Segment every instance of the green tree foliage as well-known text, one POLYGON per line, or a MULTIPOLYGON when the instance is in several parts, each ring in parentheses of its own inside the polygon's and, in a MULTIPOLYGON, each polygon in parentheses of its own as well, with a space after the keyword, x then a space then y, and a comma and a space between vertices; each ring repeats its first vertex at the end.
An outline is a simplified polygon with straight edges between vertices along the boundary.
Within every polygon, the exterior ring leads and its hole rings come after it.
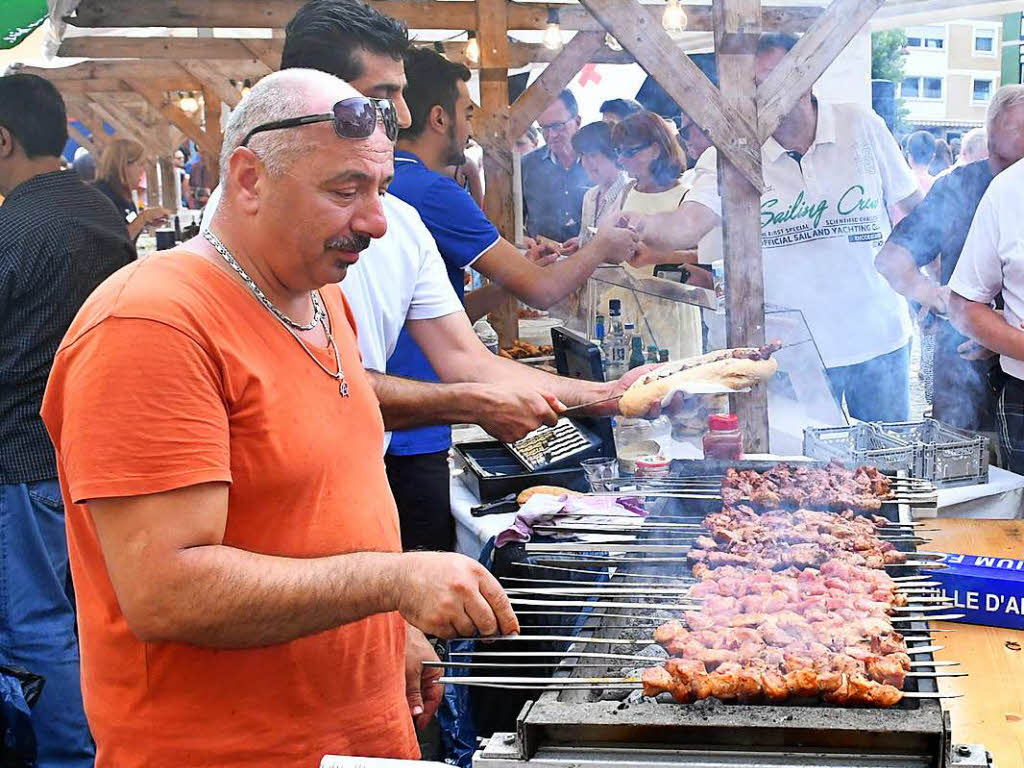
POLYGON ((906 32, 900 29, 872 32, 872 68, 871 75, 873 79, 879 79, 890 80, 898 84, 904 79, 905 54, 904 50, 907 43, 906 32))

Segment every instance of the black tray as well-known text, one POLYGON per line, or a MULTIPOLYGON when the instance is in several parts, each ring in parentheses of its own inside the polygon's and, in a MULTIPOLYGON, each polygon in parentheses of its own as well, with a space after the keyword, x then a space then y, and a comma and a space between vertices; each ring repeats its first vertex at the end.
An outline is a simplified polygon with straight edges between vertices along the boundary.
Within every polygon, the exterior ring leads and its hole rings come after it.
MULTIPOLYGON (((453 453, 456 465, 463 470, 460 477, 464 485, 472 491, 481 502, 489 502, 536 485, 555 485, 585 492, 589 489, 582 470, 578 465, 566 468, 533 472, 528 472, 503 442, 493 440, 453 445, 453 453)), ((573 420, 601 439, 601 444, 575 458, 579 461, 588 458, 615 456, 611 420, 607 418, 595 419, 582 418, 573 420)))

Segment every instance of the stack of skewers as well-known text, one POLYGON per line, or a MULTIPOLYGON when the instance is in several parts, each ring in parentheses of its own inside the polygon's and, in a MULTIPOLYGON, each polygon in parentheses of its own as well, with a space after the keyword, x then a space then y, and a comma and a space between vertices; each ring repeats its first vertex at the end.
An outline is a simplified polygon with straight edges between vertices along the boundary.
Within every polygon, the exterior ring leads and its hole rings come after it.
MULTIPOLYGON (((533 563, 556 571, 608 576, 608 572, 583 569, 595 565, 614 569, 610 581, 585 586, 569 579, 505 579, 511 601, 519 613, 568 613, 586 611, 603 618, 649 622, 646 637, 572 637, 585 650, 591 642, 611 648, 650 642, 651 633, 665 660, 628 677, 450 677, 446 682, 516 688, 642 690, 644 696, 670 698, 682 704, 710 697, 725 701, 777 703, 813 699, 837 705, 893 706, 905 698, 938 698, 937 692, 903 691, 907 678, 959 676, 958 672, 932 671, 953 664, 911 658, 937 650, 927 634, 904 636, 898 627, 935 618, 949 618, 950 603, 933 590, 937 584, 919 576, 892 576, 886 571, 916 565, 934 566, 933 553, 915 551, 910 558, 900 546, 924 543, 920 523, 897 523, 873 513, 895 494, 893 480, 867 467, 853 472, 834 466, 812 470, 798 470, 782 465, 767 473, 729 471, 721 480, 721 495, 729 498, 721 509, 694 522, 660 516, 637 523, 633 520, 587 524, 586 518, 547 526, 554 533, 604 534, 604 543, 527 544, 526 551, 544 558, 533 563), (691 575, 638 573, 633 566, 655 563, 688 564, 691 575)), ((608 665, 591 659, 638 660, 650 655, 583 652, 567 651, 574 667, 608 665)), ((474 658, 472 662, 444 662, 443 666, 497 666, 474 658)), ((519 642, 563 639, 547 635, 523 635, 519 642)), ((512 652, 507 655, 552 657, 558 654, 512 652)), ((565 672, 566 661, 550 663, 565 672)), ((604 621, 601 628, 625 627, 604 621)))

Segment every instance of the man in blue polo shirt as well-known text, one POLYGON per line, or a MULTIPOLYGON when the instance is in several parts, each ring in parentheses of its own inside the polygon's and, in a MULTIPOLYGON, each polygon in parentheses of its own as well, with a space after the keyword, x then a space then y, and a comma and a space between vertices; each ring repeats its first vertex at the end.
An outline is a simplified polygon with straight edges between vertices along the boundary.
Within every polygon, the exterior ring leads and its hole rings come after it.
MULTIPOLYGON (((406 53, 405 67, 408 83, 404 93, 412 118, 411 126, 400 133, 395 155, 395 178, 388 191, 415 208, 435 240, 457 294, 464 302, 471 322, 488 312, 502 289, 535 307, 545 309, 580 287, 602 262, 619 263, 632 255, 636 237, 630 230, 604 226, 589 244, 567 259, 542 268, 525 257, 499 233, 466 191, 440 172, 447 166, 462 165, 474 108, 466 85, 471 72, 430 49, 412 48, 406 53), (464 296, 464 269, 471 265, 495 284, 464 296)), ((385 460, 400 515, 404 549, 452 549, 455 526, 450 513, 447 451, 451 443, 450 427, 438 426, 394 432, 385 460)), ((427 381, 438 381, 438 377, 406 328, 387 364, 387 374, 427 381)))

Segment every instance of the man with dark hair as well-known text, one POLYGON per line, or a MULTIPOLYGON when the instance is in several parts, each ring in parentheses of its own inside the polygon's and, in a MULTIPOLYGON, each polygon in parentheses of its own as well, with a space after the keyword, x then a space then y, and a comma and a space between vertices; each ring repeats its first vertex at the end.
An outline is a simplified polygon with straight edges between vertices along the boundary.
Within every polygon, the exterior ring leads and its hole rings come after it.
MULTIPOLYGON (((555 376, 491 354, 475 334, 450 283, 433 238, 413 208, 389 192, 381 199, 389 226, 384 236, 372 241, 360 262, 350 268, 343 289, 359 328, 358 340, 363 364, 368 370, 388 429, 468 422, 479 424, 498 439, 515 440, 556 415, 549 403, 556 398, 568 406, 600 400, 620 392, 632 379, 598 385, 555 376), (445 384, 414 381, 384 375, 387 361, 394 350, 403 326, 407 326, 445 384)), ((288 27, 282 64, 292 67, 317 68, 339 64, 350 78, 350 84, 364 95, 392 99, 400 127, 409 127, 411 119, 402 91, 406 80, 404 64, 394 59, 394 50, 409 43, 401 25, 359 0, 313 0, 302 7, 288 27), (390 35, 370 34, 364 43, 359 30, 392 30, 390 35), (345 57, 334 50, 345 48, 345 57), (303 46, 291 40, 306 40, 303 46)), ((212 194, 204 212, 202 228, 207 229, 219 203, 220 187, 212 194)))
POLYGON ((602 116, 602 120, 607 123, 613 125, 623 120, 633 114, 643 111, 643 106, 632 99, 617 98, 615 99, 607 100, 601 104, 600 109, 602 116))
POLYGON ((577 235, 580 225, 583 196, 592 183, 572 145, 572 138, 581 125, 576 98, 567 88, 537 118, 546 145, 526 155, 522 160, 522 183, 525 231, 532 237, 543 237, 563 244, 577 235))
POLYGON ((0 209, 0 532, 0 601, 0 664, 18 666, 46 677, 46 684, 32 714, 41 766, 92 766, 94 750, 82 707, 73 592, 71 588, 64 517, 54 450, 38 413, 56 349, 79 307, 101 281, 136 257, 123 219, 104 195, 82 181, 74 171, 60 171, 60 156, 68 138, 63 98, 49 81, 33 75, 15 74, 0 78, 0 194, 6 198, 0 209))
MULTIPOLYGON (((621 261, 631 253, 633 233, 612 227, 601 230, 592 243, 569 258, 542 268, 520 254, 497 230, 464 189, 442 173, 446 166, 461 164, 470 134, 473 105, 468 90, 469 70, 428 48, 415 48, 406 53, 406 71, 410 80, 405 93, 412 124, 400 133, 395 160, 395 178, 389 191, 415 208, 436 241, 456 294, 462 299, 465 268, 471 265, 494 283, 464 298, 471 322, 486 313, 502 289, 535 307, 546 308, 578 288, 602 261, 621 261)), ((404 548, 450 549, 454 542, 454 525, 450 513, 447 456, 452 434, 446 425, 394 432, 387 456, 389 478, 398 503, 404 548)), ((389 375, 438 382, 437 374, 414 336, 406 329, 387 365, 389 375)))
MULTIPOLYGON (((762 244, 766 302, 801 310, 824 362, 838 401, 845 399, 850 415, 861 420, 901 421, 907 419, 909 407, 909 354, 911 326, 906 304, 874 268, 874 258, 891 231, 891 227, 919 203, 922 196, 897 144, 879 117, 857 105, 820 103, 808 90, 762 147, 765 190, 761 200, 762 244)), ((643 240, 655 250, 690 249, 721 222, 722 201, 718 190, 717 152, 712 148, 702 155, 693 187, 677 210, 648 216, 623 214, 643 231, 643 240)), ((760 84, 796 44, 792 35, 762 35, 755 58, 755 80, 760 84)))

